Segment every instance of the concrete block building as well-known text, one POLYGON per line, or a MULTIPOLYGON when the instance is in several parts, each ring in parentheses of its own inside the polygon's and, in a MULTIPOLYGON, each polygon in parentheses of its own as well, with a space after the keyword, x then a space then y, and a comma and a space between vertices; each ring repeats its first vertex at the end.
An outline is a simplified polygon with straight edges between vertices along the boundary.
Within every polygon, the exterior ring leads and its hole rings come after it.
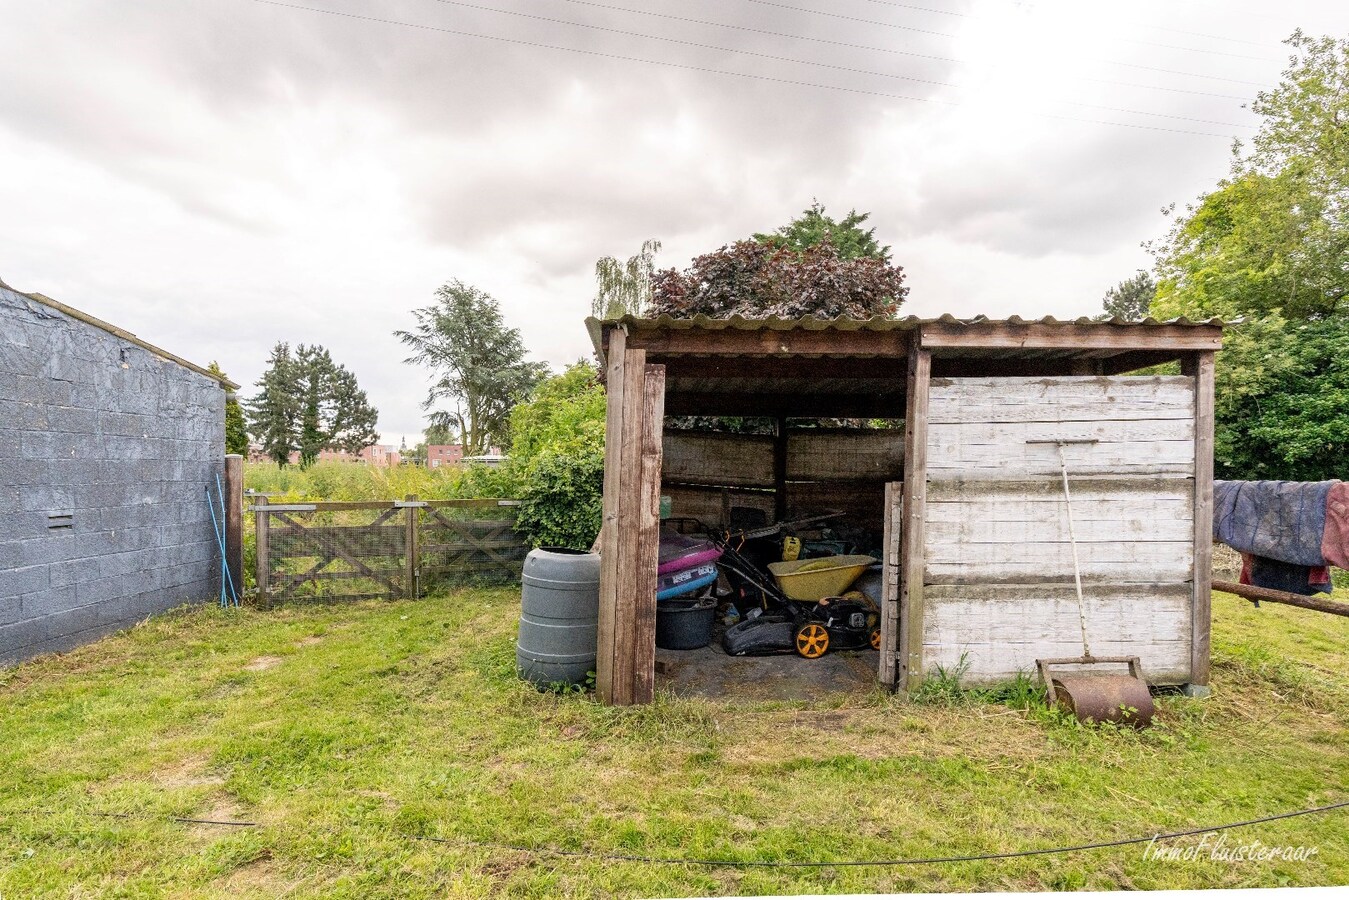
POLYGON ((219 592, 219 557, 205 491, 223 468, 225 394, 236 386, 131 334, 39 294, 21 294, 0 282, 0 665, 72 647, 182 603, 204 600, 219 592))

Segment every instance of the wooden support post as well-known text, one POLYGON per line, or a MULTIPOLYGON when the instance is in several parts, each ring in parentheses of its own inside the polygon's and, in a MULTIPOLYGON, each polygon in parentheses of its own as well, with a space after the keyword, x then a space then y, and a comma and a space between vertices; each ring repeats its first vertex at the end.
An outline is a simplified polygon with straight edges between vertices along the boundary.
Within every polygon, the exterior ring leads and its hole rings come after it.
POLYGON ((1194 564, 1191 621, 1190 685, 1207 686, 1210 679, 1213 499, 1214 483, 1214 377, 1215 355, 1213 351, 1200 351, 1192 354, 1183 361, 1182 372, 1194 379, 1194 440, 1195 444, 1194 521, 1194 564))
POLYGON ((880 627, 881 637, 879 680, 888 687, 895 688, 897 679, 897 656, 899 621, 899 544, 902 534, 902 483, 886 482, 884 490, 884 516, 882 550, 883 556, 883 577, 880 627))
POLYGON ((234 598, 241 598, 244 591, 243 554, 243 457, 238 454, 227 454, 225 458, 224 483, 225 560, 230 582, 233 586, 234 598))
POLYGON ((597 695, 603 704, 615 703, 614 657, 618 637, 616 633, 616 608, 618 604, 619 522, 620 498, 623 481, 622 448, 625 379, 625 330, 615 328, 609 335, 605 383, 606 401, 605 463, 603 476, 602 525, 600 538, 601 574, 597 648, 596 681, 597 695))
MULTIPOLYGON (((405 529, 405 545, 404 592, 406 597, 410 599, 416 599, 418 595, 418 559, 419 555, 418 544, 418 526, 420 514, 420 508, 416 506, 409 506, 404 509, 406 514, 405 529)), ((406 501, 413 502, 418 501, 416 495, 410 494, 405 497, 406 501)))
POLYGON ((925 565, 924 555, 927 469, 927 427, 931 365, 931 353, 915 341, 908 358, 908 372, 902 504, 900 575, 900 623, 897 652, 899 656, 898 686, 907 692, 915 689, 922 680, 923 616, 925 565))
POLYGON ((788 518, 787 491, 787 469, 788 447, 787 419, 780 416, 776 420, 776 427, 773 451, 774 509, 776 521, 784 521, 788 518))
POLYGON ((265 496, 260 495, 255 498, 255 533, 256 577, 258 597, 261 605, 269 605, 269 542, 268 538, 270 525, 269 514, 265 508, 269 503, 265 496))
POLYGON ((636 624, 641 601, 639 595, 646 581, 640 568, 641 529, 644 488, 642 481, 642 440, 646 351, 642 350, 625 351, 623 369, 622 424, 617 436, 619 464, 623 472, 617 502, 617 518, 614 523, 616 560, 612 666, 611 702, 615 705, 631 705, 634 701, 636 624))
POLYGON ((632 678, 631 703, 648 704, 654 697, 657 568, 659 564, 660 503, 665 372, 664 365, 643 365, 644 375, 642 393, 640 444, 640 505, 637 525, 636 582, 631 626, 624 632, 630 635, 629 651, 632 657, 632 678))

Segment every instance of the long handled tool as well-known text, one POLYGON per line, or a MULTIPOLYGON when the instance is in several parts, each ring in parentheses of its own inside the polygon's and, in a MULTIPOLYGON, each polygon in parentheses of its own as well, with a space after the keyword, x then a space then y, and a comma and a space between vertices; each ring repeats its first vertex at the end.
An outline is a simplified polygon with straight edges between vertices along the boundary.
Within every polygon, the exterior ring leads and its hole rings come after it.
POLYGON ((1062 705, 1082 721, 1113 722, 1145 727, 1151 723, 1155 708, 1143 674, 1139 657, 1093 657, 1089 646, 1081 572, 1064 447, 1068 445, 1095 444, 1095 439, 1069 440, 1068 439, 1027 441, 1033 444, 1051 443, 1056 445, 1061 471, 1073 567, 1083 655, 1075 658, 1037 659, 1036 664, 1046 689, 1048 703, 1062 705), (1129 675, 1080 672, 1080 667, 1099 664, 1127 664, 1129 675), (1079 671, 1052 676, 1051 667, 1065 665, 1078 667, 1079 671))

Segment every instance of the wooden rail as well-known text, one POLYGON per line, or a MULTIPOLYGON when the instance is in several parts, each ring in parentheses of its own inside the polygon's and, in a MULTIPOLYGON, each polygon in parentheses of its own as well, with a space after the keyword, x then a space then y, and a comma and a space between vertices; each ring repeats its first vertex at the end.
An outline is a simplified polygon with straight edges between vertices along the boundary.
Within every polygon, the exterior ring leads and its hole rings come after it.
POLYGON ((1261 601, 1269 602, 1349 617, 1349 604, 1244 584, 1226 581, 1214 580, 1211 585, 1213 590, 1233 594, 1257 603, 1261 601))

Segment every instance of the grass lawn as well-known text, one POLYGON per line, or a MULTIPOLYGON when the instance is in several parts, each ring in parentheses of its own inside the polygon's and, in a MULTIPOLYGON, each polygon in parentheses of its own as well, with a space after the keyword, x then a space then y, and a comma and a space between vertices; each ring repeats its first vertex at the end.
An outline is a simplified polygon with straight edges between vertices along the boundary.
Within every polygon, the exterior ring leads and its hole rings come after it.
POLYGON ((1159 888, 1349 884, 1349 809, 1228 831, 1229 844, 1316 845, 1309 862, 1148 861, 1140 845, 1011 860, 892 867, 740 869, 609 861, 485 846, 491 843, 665 856, 787 861, 915 857, 1021 850, 1133 836, 1242 819, 1349 799, 1349 620, 1215 596, 1213 698, 1163 698, 1157 728, 1143 734, 1078 727, 1046 711, 985 704, 917 705, 884 695, 820 697, 810 704, 661 699, 647 708, 606 710, 584 695, 542 695, 513 676, 517 590, 467 590, 431 600, 230 611, 208 607, 166 616, 63 656, 0 671, 0 896, 257 896, 334 897, 625 896, 874 891, 1159 888), (173 822, 171 816, 259 823, 250 828, 173 822))

